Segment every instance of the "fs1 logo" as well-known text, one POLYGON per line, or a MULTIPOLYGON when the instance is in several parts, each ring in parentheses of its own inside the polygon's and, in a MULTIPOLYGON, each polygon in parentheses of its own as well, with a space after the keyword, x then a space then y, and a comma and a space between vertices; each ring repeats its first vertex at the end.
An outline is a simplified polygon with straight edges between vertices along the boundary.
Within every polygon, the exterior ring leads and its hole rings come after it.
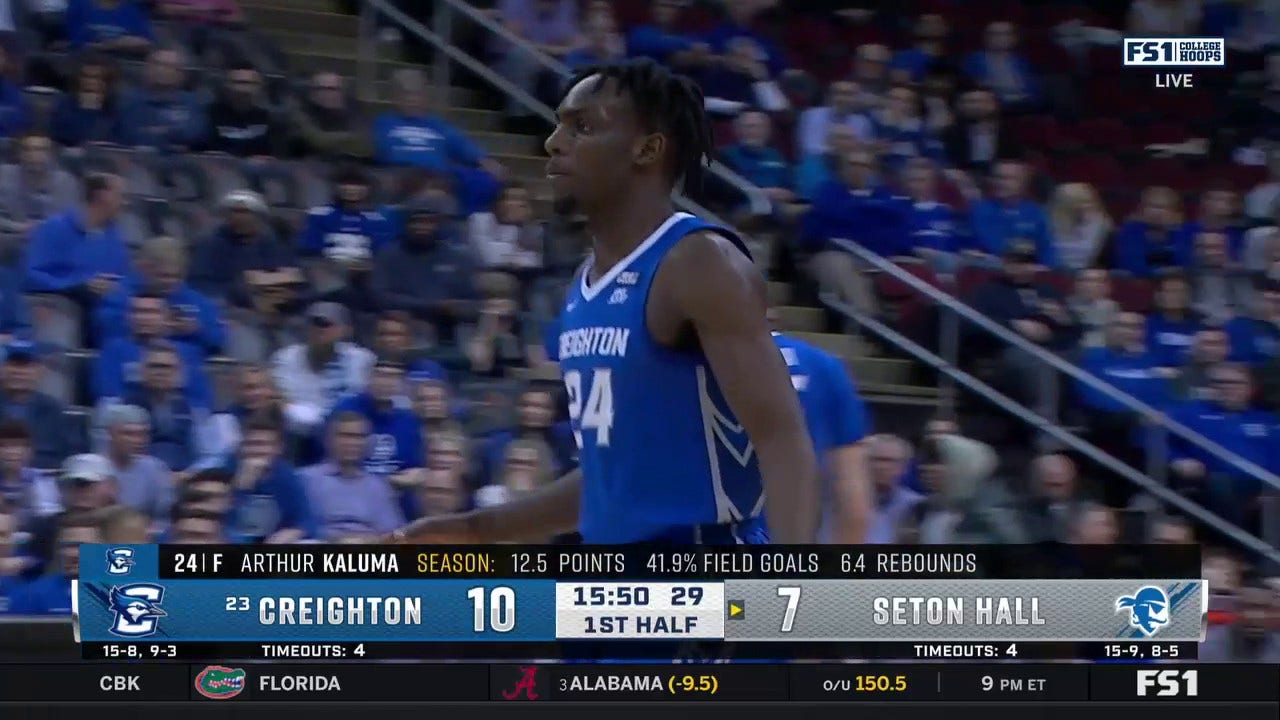
POLYGON ((1137 683, 1136 694, 1141 697, 1198 697, 1198 670, 1167 670, 1139 670, 1136 677, 1137 683), (1149 693, 1150 689, 1155 689, 1155 693, 1149 693))
POLYGON ((112 548, 107 551, 107 573, 113 575, 121 576, 130 575, 131 569, 135 566, 134 553, 134 549, 125 547, 123 548, 112 548))
POLYGON ((138 583, 119 587, 113 587, 110 591, 110 608, 114 613, 114 619, 108 631, 115 635, 130 638, 144 637, 154 634, 158 627, 159 619, 168 614, 158 606, 163 602, 164 586, 152 583, 138 583))
POLYGON ((1123 43, 1123 65, 1128 66, 1169 67, 1219 67, 1225 65, 1225 40, 1221 38, 1124 38, 1123 43))

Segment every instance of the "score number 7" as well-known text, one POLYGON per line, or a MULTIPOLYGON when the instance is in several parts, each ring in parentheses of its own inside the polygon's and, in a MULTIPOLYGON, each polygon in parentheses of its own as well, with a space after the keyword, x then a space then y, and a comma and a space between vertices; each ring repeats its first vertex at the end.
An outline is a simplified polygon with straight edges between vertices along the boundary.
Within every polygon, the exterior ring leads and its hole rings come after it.
POLYGON ((792 632, 797 611, 801 595, 801 586, 781 586, 777 588, 777 595, 786 599, 786 606, 783 617, 780 632, 785 633, 792 632))

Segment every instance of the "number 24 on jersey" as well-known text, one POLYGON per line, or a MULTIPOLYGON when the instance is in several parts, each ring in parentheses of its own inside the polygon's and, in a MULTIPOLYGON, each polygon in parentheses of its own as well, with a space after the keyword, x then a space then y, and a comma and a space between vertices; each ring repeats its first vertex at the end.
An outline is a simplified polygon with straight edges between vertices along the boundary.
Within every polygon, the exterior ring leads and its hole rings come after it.
POLYGON ((582 372, 575 370, 568 371, 563 375, 567 393, 570 418, 575 426, 575 438, 579 448, 583 448, 583 433, 589 430, 595 432, 595 446, 605 447, 609 446, 610 430, 613 424, 614 415, 611 370, 607 368, 597 368, 592 371, 589 384, 584 393, 582 372))

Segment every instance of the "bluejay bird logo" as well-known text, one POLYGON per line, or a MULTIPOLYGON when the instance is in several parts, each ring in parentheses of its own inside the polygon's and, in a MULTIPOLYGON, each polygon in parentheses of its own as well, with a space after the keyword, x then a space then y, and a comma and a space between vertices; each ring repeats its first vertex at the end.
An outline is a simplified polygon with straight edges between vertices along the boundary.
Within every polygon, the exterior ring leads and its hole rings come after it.
POLYGON ((1132 596, 1122 596, 1116 600, 1116 613, 1126 609, 1130 615, 1130 626, 1139 630, 1147 637, 1152 637, 1170 622, 1170 602, 1165 590, 1154 586, 1143 586, 1132 596))
POLYGON ((122 576, 130 574, 132 568, 136 564, 134 559, 134 550, 131 548, 112 548, 107 551, 107 573, 113 575, 118 575, 122 576))
POLYGON ((138 583, 119 587, 112 587, 109 594, 110 608, 114 613, 114 619, 109 631, 118 636, 133 638, 148 636, 156 632, 160 618, 168 614, 159 607, 164 597, 164 586, 151 583, 138 583))

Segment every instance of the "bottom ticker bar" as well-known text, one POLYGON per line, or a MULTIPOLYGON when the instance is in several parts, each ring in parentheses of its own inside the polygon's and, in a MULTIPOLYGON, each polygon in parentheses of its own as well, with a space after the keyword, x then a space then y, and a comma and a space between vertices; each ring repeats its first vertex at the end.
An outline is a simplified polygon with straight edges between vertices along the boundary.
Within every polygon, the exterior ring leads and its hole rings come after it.
POLYGON ((329 701, 352 702, 600 701, 859 702, 1186 702, 1280 702, 1280 669, 1273 665, 1092 665, 1083 663, 918 665, 914 664, 720 664, 604 665, 535 663, 496 665, 477 663, 428 664, 401 662, 332 664, 223 661, 219 663, 0 665, 0 702, 104 702, 241 700, 267 702, 329 701))
POLYGON ((267 642, 83 643, 82 657, 87 660, 193 661, 227 659, 292 661, 361 660, 435 660, 518 661, 535 659, 577 661, 617 660, 626 661, 709 660, 780 661, 803 660, 912 660, 924 662, 974 661, 979 662, 1077 659, 1128 662, 1150 660, 1183 661, 1196 659, 1196 643, 1128 643, 1123 646, 1094 643, 1001 642, 997 643, 947 642, 785 643, 767 642, 717 642, 685 643, 629 641, 608 643, 572 641, 553 643, 458 643, 356 642, 273 643, 267 642))

